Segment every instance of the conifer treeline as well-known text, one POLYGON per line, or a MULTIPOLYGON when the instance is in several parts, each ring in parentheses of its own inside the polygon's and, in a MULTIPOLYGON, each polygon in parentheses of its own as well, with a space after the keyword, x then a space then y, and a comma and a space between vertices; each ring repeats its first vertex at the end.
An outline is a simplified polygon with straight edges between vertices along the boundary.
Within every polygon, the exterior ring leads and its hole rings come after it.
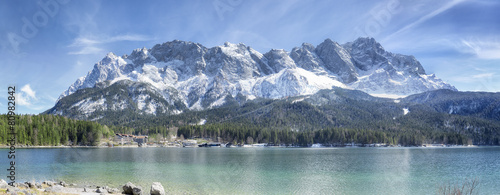
POLYGON ((342 145, 346 143, 359 143, 364 144, 383 143, 395 145, 411 146, 420 145, 427 143, 461 145, 467 145, 469 140, 465 135, 457 133, 441 132, 430 132, 423 134, 412 131, 395 133, 393 132, 385 132, 369 130, 338 128, 329 128, 313 131, 297 131, 277 129, 260 128, 245 126, 234 124, 209 124, 205 125, 192 125, 180 127, 178 131, 178 135, 187 138, 209 138, 213 140, 220 140, 237 144, 270 143, 277 145, 283 144, 288 145, 308 146, 314 143, 319 143, 329 145, 342 145))
MULTIPOLYGON (((60 116, 40 114, 42 115, 20 115, 16 116, 16 126, 15 124, 17 143, 19 145, 47 146, 68 145, 98 145, 101 138, 109 137, 114 135, 114 131, 127 131, 126 128, 109 127, 95 122, 75 120, 60 116)), ((9 131, 7 120, 7 115, 0 115, 0 144, 8 144, 7 141, 10 136, 8 135, 9 131)))
MULTIPOLYGON (((115 132, 120 133, 149 135, 151 139, 158 138, 168 138, 173 135, 186 138, 209 138, 215 141, 229 142, 237 144, 267 143, 305 146, 317 143, 335 145, 354 142, 363 144, 382 143, 407 146, 433 143, 438 144, 449 144, 464 145, 478 142, 499 145, 498 137, 485 134, 480 137, 475 136, 469 137, 462 132, 420 131, 406 130, 402 129, 397 131, 373 129, 331 127, 318 130, 296 130, 288 128, 261 127, 256 125, 237 123, 225 123, 198 125, 184 125, 178 128, 166 126, 155 126, 155 124, 141 128, 122 127, 102 125, 96 122, 75 120, 60 116, 48 115, 40 115, 18 115, 16 121, 17 144, 24 145, 83 145, 98 145, 101 139, 113 136, 115 132)), ((7 123, 7 115, 0 115, 0 144, 6 145, 9 138, 9 127, 7 123)))

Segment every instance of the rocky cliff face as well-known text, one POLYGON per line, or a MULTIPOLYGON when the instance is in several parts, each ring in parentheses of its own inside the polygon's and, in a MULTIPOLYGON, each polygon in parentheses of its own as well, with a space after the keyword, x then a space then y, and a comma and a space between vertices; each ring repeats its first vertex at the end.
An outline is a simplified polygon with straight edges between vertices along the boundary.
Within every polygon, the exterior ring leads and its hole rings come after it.
MULTIPOLYGON (((127 90, 129 106, 133 107, 135 112, 150 114, 168 113, 173 114, 188 110, 199 110, 224 105, 230 99, 240 102, 260 97, 277 99, 292 96, 313 94, 322 89, 329 89, 336 87, 355 89, 372 94, 401 95, 409 95, 439 89, 457 89, 432 75, 427 75, 419 62, 412 56, 391 53, 384 50, 382 46, 372 38, 360 38, 352 42, 341 45, 329 39, 315 47, 306 43, 299 47, 293 48, 290 53, 280 49, 275 49, 263 54, 243 44, 226 43, 221 46, 207 48, 200 44, 176 40, 156 45, 150 49, 143 48, 134 50, 130 55, 118 56, 112 53, 107 54, 86 76, 80 78, 64 92, 60 96, 56 107, 51 111, 55 114, 71 108, 86 109, 89 103, 78 97, 71 97, 72 103, 67 98, 79 90, 97 87, 111 96, 121 94, 112 94, 107 88, 118 82, 121 90, 127 90), (138 84, 144 85, 148 92, 157 98, 146 102, 157 102, 150 105, 139 97, 144 90, 137 89, 138 84), (60 106, 63 99, 67 107, 60 106)), ((102 106, 102 110, 116 108, 120 110, 120 106, 102 106)), ((116 104, 111 97, 107 99, 103 97, 110 104, 116 104)), ((78 96, 86 96, 80 92, 78 96)))

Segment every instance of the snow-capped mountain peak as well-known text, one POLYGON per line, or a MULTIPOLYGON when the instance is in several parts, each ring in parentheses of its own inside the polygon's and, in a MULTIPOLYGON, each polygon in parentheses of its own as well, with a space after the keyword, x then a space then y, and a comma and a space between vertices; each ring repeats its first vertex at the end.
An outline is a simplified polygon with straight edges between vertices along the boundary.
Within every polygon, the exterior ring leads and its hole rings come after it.
MULTIPOLYGON (((227 42, 220 46, 209 48, 197 43, 176 40, 156 45, 150 49, 144 48, 134 49, 130 55, 118 56, 110 52, 84 77, 80 78, 61 95, 58 101, 81 89, 92 88, 101 83, 106 83, 100 86, 108 87, 118 82, 122 85, 126 84, 141 83, 145 85, 162 99, 153 101, 172 105, 181 102, 184 106, 169 107, 171 113, 179 113, 183 107, 196 110, 221 106, 229 100, 241 101, 258 97, 267 98, 280 98, 301 95, 307 95, 315 93, 322 89, 329 89, 333 87, 351 88, 374 94, 386 94, 402 96, 438 89, 456 89, 433 75, 426 75, 422 65, 412 56, 389 53, 382 46, 372 38, 360 38, 352 42, 340 44, 328 39, 316 46, 306 43, 288 52, 282 49, 273 49, 263 54, 242 43, 236 44, 227 42)), ((146 95, 132 100, 136 102, 136 107, 148 114, 156 114, 154 110, 163 110, 147 106, 144 102, 146 95)), ((74 106, 82 106, 86 101, 75 102, 74 106)), ((149 98, 158 96, 150 94, 149 98)))

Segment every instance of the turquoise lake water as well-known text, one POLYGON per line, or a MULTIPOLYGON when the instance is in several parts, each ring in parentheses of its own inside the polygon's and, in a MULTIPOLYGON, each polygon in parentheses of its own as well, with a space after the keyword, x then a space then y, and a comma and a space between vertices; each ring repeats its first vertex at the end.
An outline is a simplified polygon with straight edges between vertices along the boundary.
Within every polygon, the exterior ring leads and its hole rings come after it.
MULTIPOLYGON (((500 194, 500 147, 472 147, 468 148, 96 148, 16 149, 16 171, 17 181, 38 180, 63 180, 67 183, 106 185, 119 188, 128 181, 148 189, 152 182, 160 182, 169 191, 175 193, 204 194, 436 194, 441 184, 456 183, 474 179, 479 181, 479 194, 500 194)), ((0 154, 5 157, 0 158, 0 164, 6 176, 8 166, 7 149, 1 149, 0 154)), ((5 176, 1 179, 7 180, 5 176)))

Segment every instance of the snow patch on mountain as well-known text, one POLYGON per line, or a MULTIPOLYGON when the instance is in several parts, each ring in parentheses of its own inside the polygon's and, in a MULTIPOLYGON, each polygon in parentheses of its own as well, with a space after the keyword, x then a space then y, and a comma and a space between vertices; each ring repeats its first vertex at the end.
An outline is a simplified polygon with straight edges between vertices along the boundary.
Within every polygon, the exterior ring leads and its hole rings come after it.
POLYGON ((202 119, 196 124, 198 125, 202 125, 206 124, 207 120, 206 119, 202 119))
POLYGON ((124 100, 120 101, 116 101, 111 105, 111 109, 115 111, 118 111, 126 109, 128 107, 128 103, 124 100))
POLYGON ((333 87, 341 87, 346 88, 347 86, 338 81, 332 79, 326 76, 320 76, 313 73, 307 71, 301 68, 296 68, 294 69, 284 69, 277 73, 271 76, 263 78, 257 80, 253 88, 252 93, 259 97, 272 98, 280 98, 292 96, 303 95, 308 95, 313 94, 317 92, 322 89, 330 89, 333 87))
POLYGON ((406 115, 410 112, 408 108, 403 108, 403 115, 406 115))
POLYGON ((149 95, 144 95, 142 94, 137 97, 133 100, 137 102, 137 107, 139 110, 143 110, 146 105, 146 99, 150 98, 149 97, 149 95))
POLYGON ((152 100, 147 106, 147 108, 145 110, 146 113, 149 114, 156 115, 156 113, 158 105, 156 102, 157 101, 152 100))
POLYGON ((395 99, 394 100, 395 103, 399 103, 400 101, 399 99, 407 97, 406 95, 389 94, 379 93, 370 93, 368 94, 374 97, 385 98, 391 99, 395 99))
POLYGON ((93 101, 92 98, 87 98, 80 101, 74 104, 70 107, 70 109, 75 107, 83 114, 87 117, 89 116, 94 112, 99 109, 103 109, 107 107, 106 101, 104 97, 103 99, 102 97, 96 101, 93 101))
POLYGON ((212 103, 209 107, 209 108, 213 108, 218 107, 224 105, 225 101, 225 98, 219 98, 219 99, 212 103))

